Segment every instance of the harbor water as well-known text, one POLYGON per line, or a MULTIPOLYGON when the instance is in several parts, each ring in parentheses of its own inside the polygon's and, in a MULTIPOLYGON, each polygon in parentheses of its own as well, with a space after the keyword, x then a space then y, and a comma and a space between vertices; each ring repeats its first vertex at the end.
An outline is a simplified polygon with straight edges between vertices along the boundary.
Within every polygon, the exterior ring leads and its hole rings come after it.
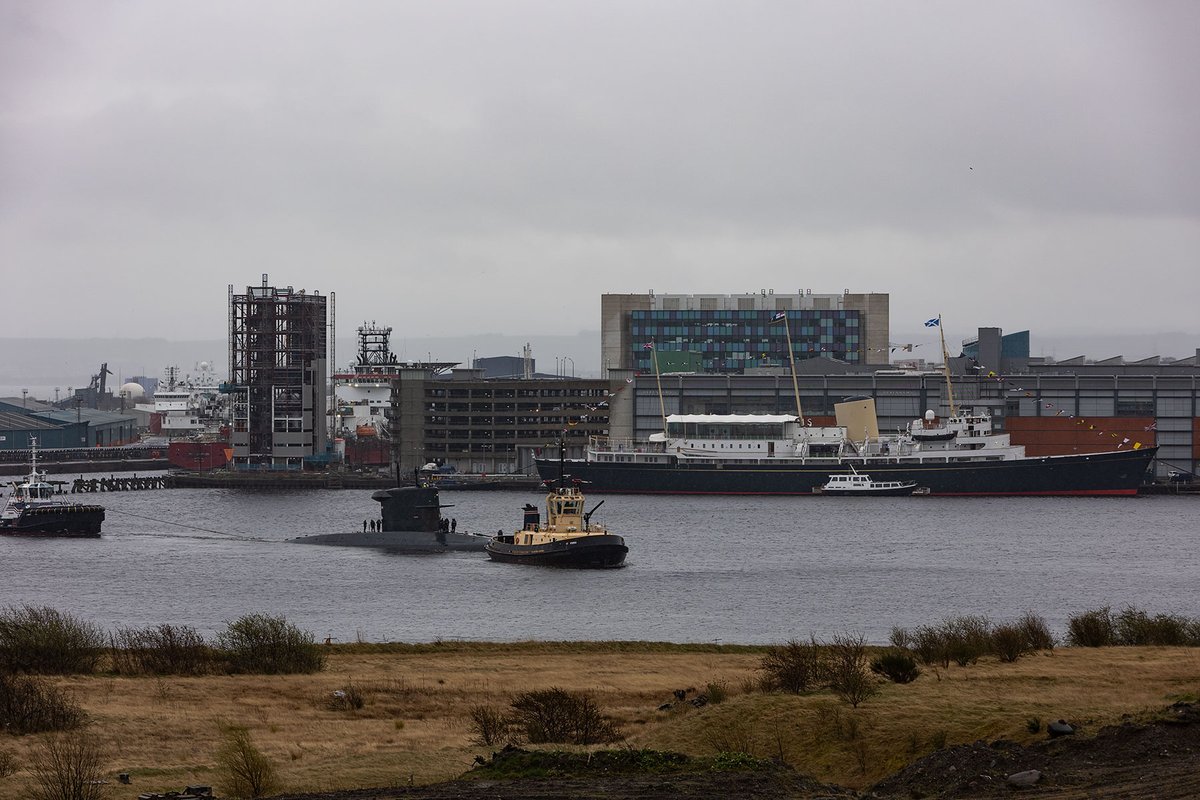
MULTIPOLYGON (((0 606, 47 605, 76 614, 109 629, 167 623, 192 625, 208 635, 245 613, 281 614, 319 638, 339 641, 528 640, 651 640, 681 642, 765 643, 850 632, 884 644, 892 627, 933 624, 950 615, 979 614, 1000 622, 1031 611, 1042 615, 1061 636, 1071 613, 1107 605, 1200 616, 1199 500, 1185 497, 1097 498, 785 498, 609 496, 594 518, 625 537, 630 550, 625 568, 607 571, 569 571, 491 563, 483 553, 416 555, 291 543, 291 537, 356 529, 379 512, 368 491, 261 492, 177 489, 100 495, 108 513, 101 540, 0 538, 0 606)), ((543 503, 540 492, 442 492, 459 530, 489 533, 518 527, 525 502, 543 503)))

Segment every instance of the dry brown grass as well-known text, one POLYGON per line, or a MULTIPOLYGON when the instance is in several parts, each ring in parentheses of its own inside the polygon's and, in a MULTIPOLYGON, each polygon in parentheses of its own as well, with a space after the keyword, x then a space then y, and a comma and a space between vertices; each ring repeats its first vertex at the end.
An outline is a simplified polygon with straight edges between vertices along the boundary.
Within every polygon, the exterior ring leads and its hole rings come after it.
MULTIPOLYGON (((333 648, 326 671, 315 675, 266 676, 144 677, 78 676, 53 680, 76 694, 110 755, 108 773, 130 772, 136 791, 165 790, 214 781, 214 755, 221 740, 220 721, 247 726, 255 744, 276 764, 287 788, 312 790, 430 782, 459 775, 483 749, 470 743, 469 708, 483 704, 506 705, 518 691, 556 687, 590 691, 603 711, 615 718, 631 744, 703 754, 714 751, 714 731, 722 730, 763 756, 783 755, 792 764, 823 779, 862 786, 932 749, 943 735, 948 744, 998 738, 1027 740, 1026 719, 1070 718, 1090 729, 1200 691, 1200 650, 1176 648, 1063 649, 1005 665, 988 659, 972 667, 927 672, 912 685, 885 684, 880 695, 853 710, 824 693, 811 696, 743 694, 737 688, 756 671, 762 652, 753 648, 535 644, 513 645, 443 645, 333 648), (721 705, 658 712, 674 689, 703 686, 714 679, 727 682, 731 696, 721 705), (363 692, 366 706, 356 711, 332 711, 326 703, 333 691, 351 683, 363 692)), ((20 771, 0 783, 0 800, 28 797, 28 760, 38 737, 3 737, 0 748, 14 753, 20 771)))

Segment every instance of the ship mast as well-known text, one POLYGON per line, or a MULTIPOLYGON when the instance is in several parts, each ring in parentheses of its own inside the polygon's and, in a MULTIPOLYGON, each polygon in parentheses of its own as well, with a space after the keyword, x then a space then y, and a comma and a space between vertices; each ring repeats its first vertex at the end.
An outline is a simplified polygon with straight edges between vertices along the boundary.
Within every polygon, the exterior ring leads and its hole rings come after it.
POLYGON ((938 320, 938 326, 941 342, 943 357, 943 364, 946 383, 947 394, 950 408, 950 415, 952 418, 957 416, 957 408, 955 403, 951 378, 949 367, 949 357, 944 335, 944 329, 941 323, 941 317, 939 313, 938 320))
POLYGON ((790 328, 785 311, 780 311, 771 322, 783 322, 785 333, 795 400, 796 404, 796 413, 801 427, 805 424, 798 387, 798 383, 793 349, 790 337, 790 328))
POLYGON ((655 372, 658 395, 660 403, 660 412, 663 422, 663 430, 664 438, 667 434, 667 417, 665 411, 665 405, 661 383, 661 377, 657 357, 657 350, 654 342, 652 340, 648 346, 651 351, 653 364, 655 372))

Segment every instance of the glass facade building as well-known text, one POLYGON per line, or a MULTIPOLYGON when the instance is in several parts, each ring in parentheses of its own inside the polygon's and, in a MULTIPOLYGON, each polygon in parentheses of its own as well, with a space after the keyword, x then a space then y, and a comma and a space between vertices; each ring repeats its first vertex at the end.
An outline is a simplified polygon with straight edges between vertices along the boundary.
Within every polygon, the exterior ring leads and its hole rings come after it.
POLYGON ((863 363, 862 317, 860 311, 843 309, 806 309, 782 311, 756 310, 635 310, 630 312, 630 359, 636 370, 650 372, 654 370, 650 345, 660 353, 692 353, 698 356, 704 372, 742 374, 747 368, 788 366, 787 337, 789 333, 796 361, 824 356, 852 364, 863 363), (773 321, 777 313, 786 314, 787 332, 783 321, 773 321))

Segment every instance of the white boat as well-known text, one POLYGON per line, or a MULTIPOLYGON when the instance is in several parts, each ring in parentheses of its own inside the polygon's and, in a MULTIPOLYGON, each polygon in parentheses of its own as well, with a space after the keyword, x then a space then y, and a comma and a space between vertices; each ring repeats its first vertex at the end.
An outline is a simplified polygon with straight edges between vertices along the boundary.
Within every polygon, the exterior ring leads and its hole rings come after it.
POLYGON ((831 475, 826 483, 819 488, 820 493, 835 496, 906 496, 918 493, 918 487, 914 481, 873 481, 869 475, 859 473, 851 466, 851 473, 831 475))

